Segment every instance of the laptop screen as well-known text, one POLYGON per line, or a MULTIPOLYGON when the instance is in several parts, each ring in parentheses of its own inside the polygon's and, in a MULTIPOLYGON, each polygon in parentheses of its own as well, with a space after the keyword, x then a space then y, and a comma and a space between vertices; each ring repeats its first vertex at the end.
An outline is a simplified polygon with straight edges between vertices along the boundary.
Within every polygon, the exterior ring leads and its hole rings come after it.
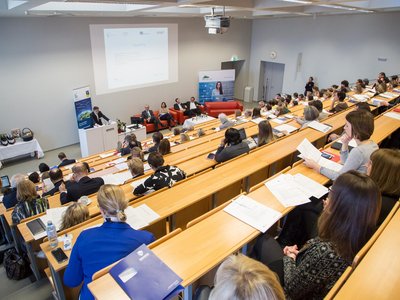
POLYGON ((11 186, 10 183, 9 177, 6 174, 5 176, 1 176, 1 180, 2 186, 3 188, 7 188, 11 186))
POLYGON ((247 138, 246 133, 244 128, 241 128, 237 131, 239 131, 240 137, 240 138, 242 141, 246 139, 247 138))

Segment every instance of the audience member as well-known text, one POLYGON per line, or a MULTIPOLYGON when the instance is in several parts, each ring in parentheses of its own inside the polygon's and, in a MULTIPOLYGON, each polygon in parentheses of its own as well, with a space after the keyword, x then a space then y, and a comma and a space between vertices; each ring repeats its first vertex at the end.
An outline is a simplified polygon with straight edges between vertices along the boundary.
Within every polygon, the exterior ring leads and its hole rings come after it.
POLYGON ((13 224, 18 224, 24 219, 43 212, 46 211, 49 206, 46 198, 39 198, 37 193, 35 184, 29 180, 21 180, 17 185, 17 198, 18 202, 15 206, 13 211, 11 215, 12 217, 13 224))
POLYGON ((58 168, 75 163, 76 163, 76 160, 74 159, 68 159, 65 153, 64 152, 60 152, 58 155, 58 159, 59 158, 61 162, 58 166, 58 168))
POLYGON ((146 110, 142 111, 141 116, 144 121, 145 119, 147 123, 153 123, 156 131, 158 131, 160 126, 161 127, 162 127, 161 123, 158 117, 154 115, 154 113, 151 109, 150 111, 149 105, 145 105, 144 109, 146 110))
POLYGON ((178 167, 166 165, 164 167, 164 160, 162 155, 158 152, 154 152, 149 155, 148 159, 148 163, 154 172, 150 177, 145 180, 145 182, 136 187, 134 191, 134 195, 142 195, 150 191, 155 191, 165 187, 171 187, 177 182, 181 180, 186 178, 186 174, 181 170, 178 167))
POLYGON ((276 274, 267 267, 261 263, 241 254, 229 256, 219 267, 215 276, 215 283, 208 300, 284 300, 285 298, 284 293, 276 274))
POLYGON ((261 111, 259 107, 254 107, 252 113, 252 119, 260 118, 261 116, 261 111))
POLYGON ((49 166, 45 163, 40 163, 38 168, 40 173, 42 173, 46 172, 50 170, 49 166))
POLYGON ((127 161, 128 169, 130 170, 132 177, 133 178, 135 178, 144 175, 144 166, 143 162, 140 158, 136 157, 135 157, 127 161))
POLYGON ((260 260, 278 274, 284 285, 285 294, 290 299, 323 299, 348 266, 350 266, 356 254, 370 238, 375 230, 381 204, 381 197, 377 185, 367 176, 355 171, 350 171, 339 176, 334 183, 327 199, 324 204, 324 209, 318 221, 318 236, 310 240, 300 250, 296 245, 286 246, 283 250, 273 238, 264 236, 258 239, 254 249, 254 256, 260 260))
POLYGON ((169 140, 164 138, 164 139, 161 140, 160 143, 158 151, 160 154, 164 156, 165 155, 171 153, 171 146, 169 140))
POLYGON ((180 136, 180 143, 184 143, 190 141, 190 138, 188 134, 186 133, 181 133, 180 136))
POLYGON ((318 110, 315 106, 309 105, 308 106, 304 106, 304 116, 299 118, 300 117, 295 117, 296 122, 302 125, 301 128, 306 128, 310 122, 317 120, 318 120, 319 114, 318 110))
POLYGON ((48 196, 52 196, 59 191, 59 189, 60 185, 63 183, 63 174, 62 170, 58 168, 55 168, 49 171, 49 173, 50 179, 54 186, 55 187, 48 191, 43 193, 42 197, 48 196))
POLYGON ((181 129, 179 128, 174 128, 173 131, 173 135, 176 136, 181 134, 181 129))
POLYGON ((309 103, 309 106, 313 106, 317 109, 319 113, 318 120, 322 120, 326 118, 330 115, 329 113, 324 111, 323 108, 323 103, 319 100, 314 100, 309 103))
POLYGON ((31 172, 33 173, 29 174, 28 179, 35 184, 36 184, 40 182, 40 177, 38 173, 36 172, 31 172))
POLYGON ((91 194, 95 193, 99 190, 100 186, 104 185, 104 180, 99 177, 92 178, 88 177, 88 172, 86 168, 83 163, 76 163, 72 168, 72 179, 64 184, 62 183, 59 187, 61 205, 73 201, 77 201, 82 196, 87 196, 91 194))
POLYGON ((378 227, 383 222, 397 201, 399 201, 400 193, 400 149, 378 149, 371 154, 370 161, 367 172, 379 187, 382 197, 382 206, 378 222, 378 227))
POLYGON ((199 137, 206 135, 205 134, 205 132, 203 128, 199 128, 197 131, 198 138, 199 137))
POLYGON ((263 120, 258 124, 258 128, 259 132, 258 131, 257 145, 260 146, 267 144, 275 139, 273 133, 272 127, 269 121, 267 120, 263 120))
POLYGON ((343 80, 342 82, 341 80, 341 85, 340 89, 342 93, 343 92, 346 93, 351 91, 351 90, 349 86, 349 82, 347 80, 343 80))
POLYGON ((225 131, 225 138, 221 142, 220 146, 219 146, 215 155, 215 160, 218 162, 223 162, 250 151, 248 144, 242 141, 238 130, 234 128, 230 128, 225 131))
POLYGON ((154 132, 152 136, 152 140, 154 144, 152 147, 148 148, 147 152, 151 153, 152 152, 157 152, 159 147, 159 145, 162 139, 164 138, 162 133, 160 132, 154 132))
POLYGON ((144 154, 144 152, 138 147, 134 147, 133 149, 132 147, 131 154, 128 158, 128 160, 135 158, 139 158, 140 160, 145 161, 144 154))
POLYGON ((346 95, 345 93, 340 91, 336 91, 334 94, 330 110, 329 111, 329 112, 334 113, 336 113, 344 110, 348 108, 348 106, 346 102, 345 101, 346 95))
POLYGON ((70 205, 69 206, 63 215, 62 218, 60 229, 60 231, 64 230, 81 223, 89 219, 90 218, 89 213, 87 206, 81 203, 74 202, 76 203, 74 203, 70 205))
POLYGON ((10 189, 4 192, 3 203, 4 207, 7 209, 14 207, 18 202, 17 197, 17 189, 18 183, 24 180, 26 176, 22 174, 16 174, 12 176, 10 181, 11 187, 10 189))
POLYGON ((150 232, 133 229, 126 221, 127 217, 124 211, 128 206, 128 202, 125 198, 124 191, 120 187, 112 185, 105 185, 100 188, 97 197, 100 211, 105 221, 100 227, 90 228, 85 230, 80 233, 73 247, 69 260, 69 262, 64 274, 64 285, 71 287, 77 287, 83 283, 79 298, 82 300, 94 299, 87 286, 91 281, 94 273, 125 257, 142 244, 149 244, 154 241, 154 237, 150 232))
POLYGON ((306 166, 315 170, 325 176, 333 180, 334 180, 341 174, 351 170, 356 170, 362 173, 366 173, 367 169, 366 166, 370 158, 371 153, 378 149, 378 145, 373 141, 370 138, 374 130, 374 120, 372 114, 363 110, 358 110, 350 112, 346 116, 346 122, 344 128, 344 133, 341 138, 342 144, 340 153, 341 161, 344 165, 339 172, 320 166, 314 161, 310 159, 305 159, 305 164, 306 166), (357 143, 357 147, 353 148, 349 154, 348 144, 352 138, 357 143))
POLYGON ((219 127, 220 130, 228 128, 232 126, 234 126, 234 124, 224 113, 220 113, 218 116, 218 118, 221 124, 219 127))

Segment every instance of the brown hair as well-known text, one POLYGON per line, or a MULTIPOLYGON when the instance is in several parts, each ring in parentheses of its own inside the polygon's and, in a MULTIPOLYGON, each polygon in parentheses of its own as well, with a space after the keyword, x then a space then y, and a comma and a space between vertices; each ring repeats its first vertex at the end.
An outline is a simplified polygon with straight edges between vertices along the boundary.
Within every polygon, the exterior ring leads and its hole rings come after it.
POLYGON ((319 116, 319 112, 317 108, 315 106, 311 106, 309 105, 304 107, 304 119, 307 121, 312 121, 317 120, 319 116))
POLYGON ((21 180, 17 185, 17 197, 18 201, 30 201, 36 199, 38 196, 35 185, 32 181, 28 180, 21 180))
POLYGON ((62 217, 62 221, 61 225, 60 230, 64 230, 73 226, 81 223, 89 219, 89 211, 86 205, 79 203, 75 202, 69 206, 65 212, 62 217))
POLYGON ((148 164, 153 167, 155 168, 159 168, 159 167, 163 166, 164 162, 163 156, 159 153, 157 152, 153 152, 149 154, 148 160, 148 164))
POLYGON ((131 158, 140 158, 143 162, 144 158, 144 154, 142 150, 138 147, 133 147, 131 150, 131 158))
POLYGON ((400 185, 399 181, 400 175, 400 149, 378 149, 372 153, 370 159, 372 164, 371 169, 370 176, 377 184, 380 189, 381 193, 391 195, 400 196, 400 185))
POLYGON ((318 222, 318 232, 321 239, 332 243, 338 255, 339 255, 350 263, 354 257, 374 233, 381 206, 381 197, 379 189, 375 182, 371 178, 364 174, 354 171, 350 171, 341 175, 335 180, 329 195, 327 205, 321 215, 318 222))
POLYGON ((243 300, 263 300, 267 299, 274 300, 281 300, 285 299, 284 293, 276 274, 263 264, 242 254, 229 256, 219 267, 215 277, 215 286, 210 295, 209 300, 226 300, 230 299, 243 300))
POLYGON ((132 175, 133 176, 137 175, 144 174, 144 166, 143 162, 140 158, 136 157, 135 157, 127 161, 127 163, 128 167, 132 175))
POLYGON ((190 138, 188 134, 186 133, 181 133, 180 135, 180 139, 181 143, 187 142, 190 141, 190 138))
POLYGON ((128 206, 128 201, 126 200, 124 192, 122 188, 118 186, 109 184, 104 184, 106 185, 101 186, 98 192, 97 197, 99 207, 103 210, 107 217, 116 217, 120 222, 125 222, 127 218, 124 211, 128 206))
POLYGON ((158 150, 160 154, 165 155, 170 153, 171 151, 170 143, 169 140, 164 138, 164 139, 161 140, 159 146, 158 150))
POLYGON ((361 141, 368 140, 373 133, 374 129, 374 119, 372 114, 364 110, 356 110, 350 112, 346 115, 346 119, 351 125, 352 137, 357 139, 361 141))
POLYGON ((258 125, 259 132, 258 133, 258 146, 261 146, 266 144, 274 140, 274 137, 271 125, 269 121, 267 120, 263 120, 265 121, 261 121, 258 125))

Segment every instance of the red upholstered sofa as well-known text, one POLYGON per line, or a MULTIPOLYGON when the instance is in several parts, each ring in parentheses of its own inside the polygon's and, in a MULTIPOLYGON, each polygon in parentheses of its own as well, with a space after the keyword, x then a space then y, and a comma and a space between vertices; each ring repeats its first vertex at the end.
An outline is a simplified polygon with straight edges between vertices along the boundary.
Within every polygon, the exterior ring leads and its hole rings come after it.
MULTIPOLYGON (((155 127, 154 123, 147 123, 146 119, 145 121, 144 119, 143 124, 146 128, 146 131, 147 133, 156 131, 155 130, 155 127)), ((175 120, 178 120, 178 114, 174 111, 169 110, 170 113, 175 120)), ((168 127, 167 121, 165 120, 160 120, 163 127, 158 129, 163 129, 168 127)), ((159 117, 159 111, 153 111, 154 115, 157 117, 159 117)), ((141 114, 136 114, 132 117, 141 117, 141 114)), ((177 125, 173 123, 172 126, 177 125)))
POLYGON ((241 103, 237 101, 230 101, 226 102, 205 102, 205 109, 208 115, 214 117, 219 117, 217 116, 221 113, 225 113, 227 115, 234 114, 235 110, 238 110, 243 111, 243 107, 241 103))
MULTIPOLYGON (((188 117, 183 114, 183 111, 176 110, 173 108, 169 108, 169 109, 172 115, 172 111, 173 112, 177 114, 177 118, 173 117, 176 119, 174 120, 177 120, 179 124, 183 124, 184 122, 188 117)), ((201 105, 200 108, 200 109, 203 114, 205 110, 203 105, 201 105)))

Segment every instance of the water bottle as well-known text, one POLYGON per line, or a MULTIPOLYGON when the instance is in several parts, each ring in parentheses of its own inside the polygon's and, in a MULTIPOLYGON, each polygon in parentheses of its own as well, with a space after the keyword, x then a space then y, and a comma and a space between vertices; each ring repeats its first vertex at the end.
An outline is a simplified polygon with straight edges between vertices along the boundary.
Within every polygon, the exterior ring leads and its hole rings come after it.
POLYGON ((49 242, 51 248, 56 248, 58 245, 57 233, 56 226, 53 224, 51 220, 50 219, 47 223, 47 225, 46 229, 47 235, 49 242))

